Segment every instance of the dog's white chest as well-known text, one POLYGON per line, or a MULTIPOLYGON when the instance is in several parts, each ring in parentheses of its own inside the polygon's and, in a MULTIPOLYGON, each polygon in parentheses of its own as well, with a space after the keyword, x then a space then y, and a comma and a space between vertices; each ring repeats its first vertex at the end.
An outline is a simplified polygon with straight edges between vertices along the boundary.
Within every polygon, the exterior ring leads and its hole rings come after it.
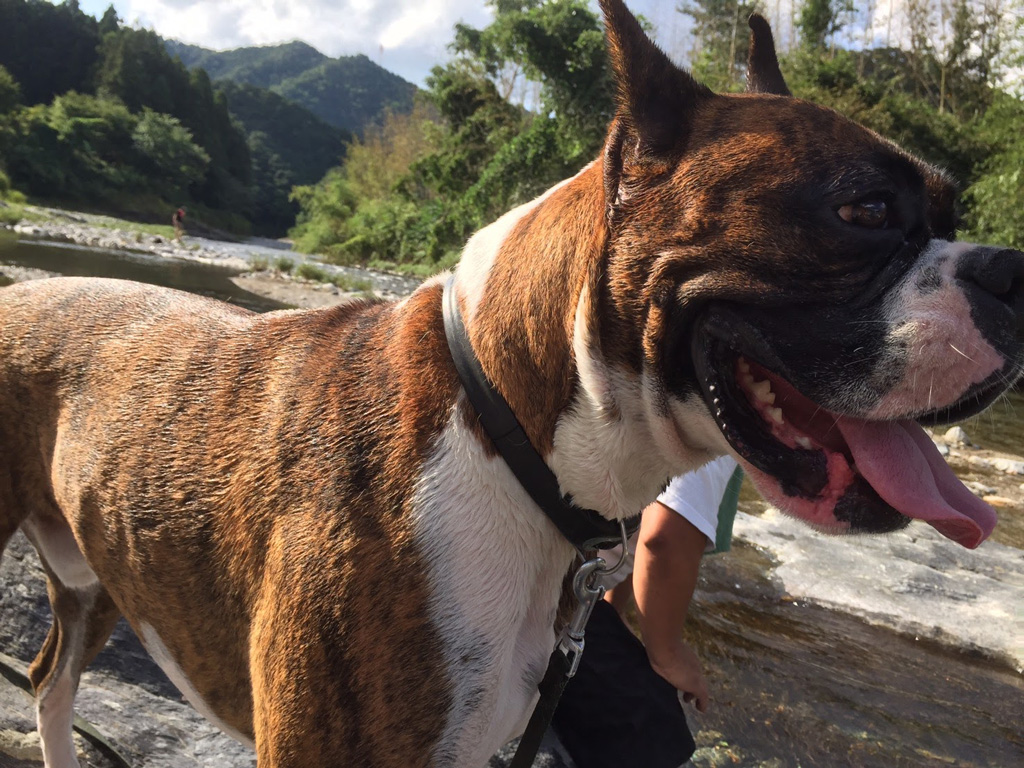
POLYGON ((435 765, 480 766, 522 725, 536 694, 536 688, 555 642, 554 623, 563 577, 572 560, 573 550, 541 512, 537 509, 500 458, 487 456, 476 437, 466 429, 456 411, 419 479, 414 502, 416 534, 429 566, 432 619, 445 645, 445 658, 453 701, 444 735, 434 755, 435 765))

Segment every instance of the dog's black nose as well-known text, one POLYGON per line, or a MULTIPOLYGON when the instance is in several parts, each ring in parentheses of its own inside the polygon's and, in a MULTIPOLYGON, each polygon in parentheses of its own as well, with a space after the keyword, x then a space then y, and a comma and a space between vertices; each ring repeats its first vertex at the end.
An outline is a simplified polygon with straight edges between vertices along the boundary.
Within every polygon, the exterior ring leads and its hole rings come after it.
POLYGON ((958 279, 975 285, 1013 310, 1018 313, 1018 324, 1024 322, 1024 253, 1015 249, 983 246, 976 248, 963 255, 957 270, 958 279))

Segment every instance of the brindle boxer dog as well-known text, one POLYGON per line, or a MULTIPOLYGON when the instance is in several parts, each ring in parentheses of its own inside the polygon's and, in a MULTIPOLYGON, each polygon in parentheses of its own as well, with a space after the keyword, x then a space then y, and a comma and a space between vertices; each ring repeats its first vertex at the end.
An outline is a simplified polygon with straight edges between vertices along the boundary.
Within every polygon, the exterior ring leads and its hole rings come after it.
MULTIPOLYGON (((23 529, 46 565, 55 623, 31 670, 47 767, 76 766, 69 725, 79 676, 123 614, 161 667, 203 714, 256 749, 260 766, 478 766, 523 725, 557 634, 556 606, 575 552, 522 490, 483 433, 459 386, 443 333, 440 279, 397 303, 363 302, 322 310, 255 315, 220 303, 146 285, 95 279, 55 279, 5 288, 0 298, 0 541, 23 529)), ((569 495, 614 520, 632 515, 657 496, 667 480, 726 452, 736 455, 762 492, 781 508, 828 532, 886 532, 921 518, 965 546, 978 546, 994 525, 994 514, 956 481, 919 425, 959 419, 985 408, 1018 377, 1022 361, 1021 316, 1024 253, 954 242, 954 187, 942 173, 838 114, 788 96, 765 20, 753 17, 749 94, 716 96, 677 67, 650 42, 620 0, 602 0, 620 102, 602 156, 576 176, 474 236, 455 274, 459 301, 476 355, 569 495)))

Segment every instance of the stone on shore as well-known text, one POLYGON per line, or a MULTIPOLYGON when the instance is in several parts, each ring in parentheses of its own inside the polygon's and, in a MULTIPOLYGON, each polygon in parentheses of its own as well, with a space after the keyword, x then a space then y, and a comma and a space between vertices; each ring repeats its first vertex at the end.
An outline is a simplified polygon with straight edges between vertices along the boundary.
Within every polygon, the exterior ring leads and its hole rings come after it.
POLYGON ((990 541, 972 552, 948 540, 925 524, 916 522, 903 531, 887 535, 835 537, 819 533, 773 509, 759 517, 738 513, 734 535, 759 547, 779 562, 772 572, 790 596, 856 615, 873 624, 885 626, 904 634, 927 638, 1008 661, 1024 672, 1024 559, 1020 550, 990 541))
POLYGON ((970 446, 971 442, 965 430, 959 426, 955 426, 951 428, 944 434, 943 439, 948 443, 956 445, 962 445, 970 446))

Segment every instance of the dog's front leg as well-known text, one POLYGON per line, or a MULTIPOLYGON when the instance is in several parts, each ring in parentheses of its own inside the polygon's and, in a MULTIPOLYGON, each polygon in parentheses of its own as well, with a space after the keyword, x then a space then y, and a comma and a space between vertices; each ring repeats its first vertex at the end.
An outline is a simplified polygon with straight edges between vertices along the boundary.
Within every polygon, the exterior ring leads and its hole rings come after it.
POLYGON ((259 768, 349 767, 354 768, 422 768, 443 762, 436 754, 450 708, 446 672, 437 653, 436 634, 428 618, 421 577, 415 569, 381 567, 385 552, 390 562, 407 562, 411 556, 384 539, 347 539, 344 532, 320 530, 321 520, 291 520, 270 537, 262 584, 253 610, 250 647, 254 732, 259 768))

